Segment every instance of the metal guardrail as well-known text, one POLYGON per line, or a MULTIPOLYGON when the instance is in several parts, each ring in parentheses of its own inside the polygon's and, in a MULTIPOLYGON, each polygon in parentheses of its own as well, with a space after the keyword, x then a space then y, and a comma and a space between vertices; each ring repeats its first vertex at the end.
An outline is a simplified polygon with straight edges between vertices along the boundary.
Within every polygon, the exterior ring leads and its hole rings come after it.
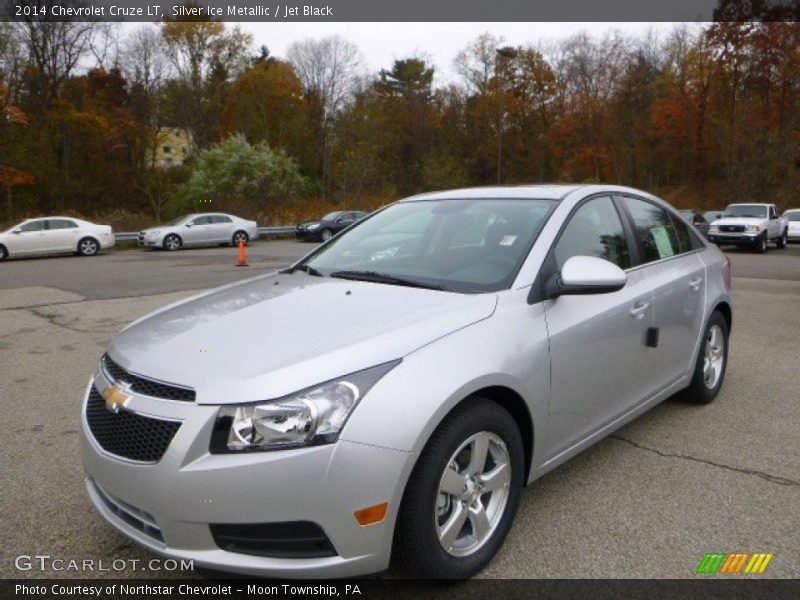
MULTIPOLYGON (((295 227, 291 226, 277 226, 273 227, 258 227, 259 237, 268 237, 274 235, 279 235, 291 233, 295 232, 295 227)), ((139 232, 115 232, 114 235, 116 241, 129 241, 138 239, 139 232)))

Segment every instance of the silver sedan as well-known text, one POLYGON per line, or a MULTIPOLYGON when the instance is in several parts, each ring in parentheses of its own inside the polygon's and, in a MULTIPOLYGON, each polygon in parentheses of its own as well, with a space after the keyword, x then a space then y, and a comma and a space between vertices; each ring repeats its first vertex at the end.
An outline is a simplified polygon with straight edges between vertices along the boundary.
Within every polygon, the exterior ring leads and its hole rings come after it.
POLYGON ((426 577, 466 578, 478 573, 498 551, 511 527, 523 487, 675 393, 697 405, 713 401, 723 385, 732 317, 729 261, 665 203, 650 194, 630 188, 592 185, 463 189, 413 197, 387 206, 321 246, 288 269, 213 290, 162 309, 130 325, 112 341, 88 385, 83 403, 82 436, 87 491, 99 513, 119 531, 156 553, 221 570, 275 577, 346 577, 385 570, 395 548, 414 573, 426 577))
POLYGON ((93 256, 103 249, 109 249, 115 245, 115 240, 111 226, 98 224, 71 217, 60 216, 54 217, 28 219, 0 233, 0 260, 10 257, 37 256, 72 253, 84 256, 93 256))
POLYGON ((166 224, 141 231, 138 236, 138 244, 141 246, 175 251, 183 247, 228 244, 237 246, 241 243, 246 244, 250 241, 258 238, 258 229, 255 221, 246 220, 236 216, 222 213, 187 214, 166 224))

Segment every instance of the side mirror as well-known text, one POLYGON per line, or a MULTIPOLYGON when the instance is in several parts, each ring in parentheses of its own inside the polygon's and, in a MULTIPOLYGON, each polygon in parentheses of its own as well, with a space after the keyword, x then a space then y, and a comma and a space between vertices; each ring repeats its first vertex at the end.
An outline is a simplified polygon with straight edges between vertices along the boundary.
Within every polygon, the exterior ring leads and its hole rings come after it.
POLYGON ((567 260, 559 273, 550 278, 546 284, 545 291, 547 298, 555 298, 562 295, 578 295, 612 293, 621 289, 627 284, 627 277, 625 272, 616 265, 604 259, 587 256, 574 256, 567 260))
POLYGON ((14 234, 18 234, 22 233, 22 230, 20 229, 15 229, 11 232, 14 234))
POLYGON ((190 228, 192 227, 192 223, 187 223, 186 222, 185 227, 190 228))

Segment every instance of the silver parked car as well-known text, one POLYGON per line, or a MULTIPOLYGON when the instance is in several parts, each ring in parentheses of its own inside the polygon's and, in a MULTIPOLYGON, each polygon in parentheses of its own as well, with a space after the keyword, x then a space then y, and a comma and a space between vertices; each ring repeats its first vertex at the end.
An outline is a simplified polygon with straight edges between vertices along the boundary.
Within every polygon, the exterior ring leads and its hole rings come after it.
POLYGON ((258 238, 258 229, 255 221, 246 220, 233 215, 218 213, 205 213, 201 214, 191 214, 180 217, 164 225, 144 230, 139 233, 138 240, 139 246, 157 248, 174 251, 186 246, 204 246, 226 244, 238 246, 240 242, 247 243, 258 238))
POLYGON ((724 379, 731 323, 730 264, 722 253, 702 239, 669 205, 646 193, 625 187, 591 185, 478 188, 415 196, 384 208, 318 248, 286 270, 226 286, 164 308, 128 326, 110 344, 86 390, 81 426, 87 491, 97 509, 118 530, 155 553, 222 570, 277 577, 344 577, 380 571, 389 565, 393 545, 415 573, 428 577, 468 578, 485 566, 501 546, 514 518, 522 488, 678 391, 690 402, 709 403, 718 395, 724 379))
POLYGON ((37 256, 72 253, 84 256, 94 256, 102 249, 109 249, 115 245, 115 239, 111 226, 98 224, 71 217, 58 216, 42 218, 28 219, 0 233, 0 260, 10 257, 37 256))

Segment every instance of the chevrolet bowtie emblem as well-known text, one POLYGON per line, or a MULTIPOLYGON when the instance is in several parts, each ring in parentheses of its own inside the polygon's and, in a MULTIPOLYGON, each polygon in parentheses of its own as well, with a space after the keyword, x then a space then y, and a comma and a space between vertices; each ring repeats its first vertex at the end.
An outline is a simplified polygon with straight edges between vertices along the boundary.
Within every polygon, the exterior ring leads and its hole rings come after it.
POLYGON ((103 392, 103 396, 105 400, 105 405, 108 410, 115 413, 119 413, 121 409, 125 408, 131 397, 125 393, 127 391, 126 387, 122 383, 118 383, 113 386, 107 387, 103 392))

